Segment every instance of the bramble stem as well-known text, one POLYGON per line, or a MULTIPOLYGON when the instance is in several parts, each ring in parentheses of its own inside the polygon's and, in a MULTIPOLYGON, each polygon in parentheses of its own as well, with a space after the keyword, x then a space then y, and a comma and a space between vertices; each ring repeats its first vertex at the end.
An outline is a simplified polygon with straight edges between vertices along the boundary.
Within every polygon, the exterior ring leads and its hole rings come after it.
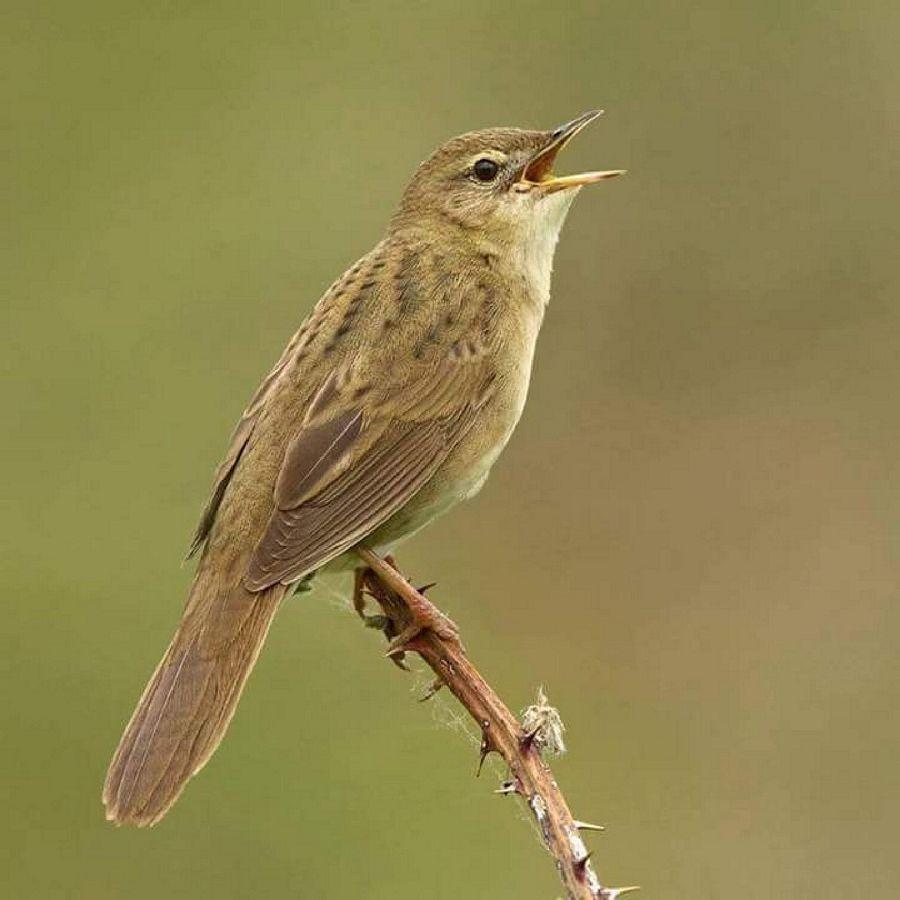
MULTIPOLYGON (((549 767, 543 759, 534 733, 525 733, 519 722, 469 660, 460 642, 452 637, 442 637, 428 628, 405 642, 402 649, 418 653, 474 719, 482 733, 481 760, 491 752, 499 752, 509 769, 510 777, 499 792, 520 794, 537 823, 545 845, 553 857, 569 900, 613 900, 633 888, 605 888, 595 873, 578 827, 587 827, 574 819, 549 767)), ((394 634, 406 634, 417 618, 411 610, 421 610, 429 601, 407 581, 399 571, 368 548, 360 547, 356 551, 369 568, 363 576, 365 586, 381 606, 394 634)))

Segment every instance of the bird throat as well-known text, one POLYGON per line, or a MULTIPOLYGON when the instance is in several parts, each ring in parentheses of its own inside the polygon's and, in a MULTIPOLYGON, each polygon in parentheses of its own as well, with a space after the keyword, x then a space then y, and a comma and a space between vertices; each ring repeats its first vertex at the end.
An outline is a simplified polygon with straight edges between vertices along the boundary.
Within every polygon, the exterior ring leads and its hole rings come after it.
POLYGON ((536 208, 523 220, 523 230, 515 244, 515 264, 520 270, 530 299, 542 309, 549 303, 552 268, 555 250, 565 218, 578 190, 573 188, 539 199, 536 208))

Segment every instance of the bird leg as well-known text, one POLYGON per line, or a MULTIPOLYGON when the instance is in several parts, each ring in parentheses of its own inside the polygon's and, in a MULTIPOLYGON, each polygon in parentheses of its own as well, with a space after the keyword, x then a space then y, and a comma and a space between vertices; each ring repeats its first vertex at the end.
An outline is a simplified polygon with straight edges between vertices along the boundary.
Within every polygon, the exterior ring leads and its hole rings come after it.
MULTIPOLYGON (((399 635, 394 621, 388 615, 367 615, 363 617, 365 626, 381 631, 384 635, 390 648, 399 635)), ((404 647, 399 647, 393 651, 389 651, 386 655, 396 666, 406 671, 410 671, 405 661, 405 652, 404 647)))
MULTIPOLYGON (((371 576, 378 578, 369 566, 363 566, 354 569, 354 582, 352 598, 353 608, 359 616, 367 625, 371 625, 370 620, 377 617, 367 616, 365 611, 366 605, 366 596, 375 596, 367 587, 367 578, 371 576)), ((397 571, 396 561, 392 555, 386 555, 383 561, 397 571)), ((422 594, 434 584, 419 589, 422 594)))
POLYGON ((366 617, 365 609, 366 603, 366 576, 369 571, 367 567, 354 568, 354 582, 352 598, 353 607, 359 617, 365 621, 366 617))
MULTIPOLYGON (((368 582, 371 578, 374 584, 381 587, 374 572, 367 565, 354 570, 354 582, 352 599, 353 607, 367 628, 368 627, 381 631, 389 643, 397 636, 398 630, 394 620, 384 614, 371 615, 366 613, 366 603, 367 597, 373 597, 377 599, 377 595, 368 587, 368 582)), ((404 658, 403 651, 390 655, 391 660, 399 667, 408 671, 404 658)), ((391 565, 395 565, 393 557, 387 557, 391 565)))

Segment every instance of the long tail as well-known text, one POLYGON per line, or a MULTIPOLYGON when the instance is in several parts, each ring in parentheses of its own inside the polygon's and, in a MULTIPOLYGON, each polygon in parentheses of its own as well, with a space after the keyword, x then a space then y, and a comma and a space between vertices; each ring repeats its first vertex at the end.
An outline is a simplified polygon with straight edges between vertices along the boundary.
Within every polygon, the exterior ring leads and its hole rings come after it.
POLYGON ((184 617, 167 651, 148 684, 123 735, 109 767, 103 793, 107 818, 119 824, 152 825, 159 821, 178 798, 189 779, 202 768, 220 743, 236 708, 242 689, 261 649, 285 588, 280 586, 257 593, 248 592, 240 585, 225 587, 213 572, 202 572, 202 563, 184 617))

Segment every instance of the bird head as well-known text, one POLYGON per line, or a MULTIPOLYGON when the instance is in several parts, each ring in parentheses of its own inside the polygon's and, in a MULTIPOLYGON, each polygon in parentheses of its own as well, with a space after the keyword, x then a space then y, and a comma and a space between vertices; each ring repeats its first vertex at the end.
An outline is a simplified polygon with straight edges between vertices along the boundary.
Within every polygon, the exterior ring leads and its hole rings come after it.
POLYGON ((471 132, 452 139, 439 148, 419 166, 405 192, 394 224, 441 219, 501 244, 513 244, 528 240, 536 233, 551 232, 555 240, 569 206, 581 187, 622 175, 624 170, 595 171, 561 176, 554 173, 554 165, 561 150, 583 129, 602 114, 600 110, 588 112, 550 132, 513 128, 494 128, 471 132))

